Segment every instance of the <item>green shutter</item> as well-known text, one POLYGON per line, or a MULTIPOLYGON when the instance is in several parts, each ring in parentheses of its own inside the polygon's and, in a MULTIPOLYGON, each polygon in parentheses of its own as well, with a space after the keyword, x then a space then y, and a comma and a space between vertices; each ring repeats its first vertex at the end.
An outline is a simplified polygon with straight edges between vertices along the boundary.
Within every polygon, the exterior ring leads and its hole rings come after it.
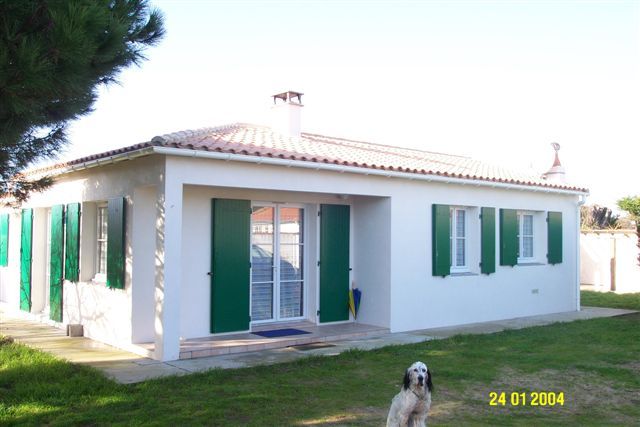
POLYGON ((107 233, 107 287, 114 289, 124 289, 125 263, 125 199, 122 197, 108 200, 107 233))
POLYGON ((481 273, 486 274, 490 274, 495 272, 495 222, 495 208, 483 207, 482 206, 481 211, 481 273))
POLYGON ((250 316, 250 220, 251 210, 250 201, 244 200, 212 199, 212 239, 211 308, 210 329, 211 333, 217 333, 249 330, 250 316))
POLYGON ((20 309, 26 311, 31 311, 31 281, 32 247, 32 229, 33 209, 23 209, 21 219, 21 238, 20 261, 20 309))
POLYGON ((350 234, 350 205, 338 205, 322 204, 320 208, 320 323, 349 320, 348 300, 349 296, 349 277, 350 273, 349 258, 350 234))
POLYGON ((553 264, 562 263, 563 259, 562 244, 563 244, 562 233, 562 212, 548 212, 547 223, 548 221, 548 255, 547 253, 548 263, 553 264))
POLYGON ((9 230, 9 214, 0 214, 0 267, 4 267, 8 266, 8 252, 9 230))
POLYGON ((58 322, 62 322, 63 288, 63 250, 64 240, 63 227, 64 205, 56 205, 51 208, 50 255, 50 273, 49 277, 50 295, 50 319, 58 322))
POLYGON ((80 203, 72 203, 66 205, 65 228, 66 235, 65 242, 65 253, 64 274, 64 278, 72 282, 79 282, 79 257, 80 229, 79 225, 80 215, 80 203))
POLYGON ((517 211, 510 209, 500 209, 500 265, 507 266, 514 266, 517 264, 518 242, 518 232, 517 211))
POLYGON ((449 205, 442 205, 432 204, 432 272, 433 276, 445 276, 450 274, 451 258, 451 249, 450 232, 451 228, 450 221, 450 209, 449 205))

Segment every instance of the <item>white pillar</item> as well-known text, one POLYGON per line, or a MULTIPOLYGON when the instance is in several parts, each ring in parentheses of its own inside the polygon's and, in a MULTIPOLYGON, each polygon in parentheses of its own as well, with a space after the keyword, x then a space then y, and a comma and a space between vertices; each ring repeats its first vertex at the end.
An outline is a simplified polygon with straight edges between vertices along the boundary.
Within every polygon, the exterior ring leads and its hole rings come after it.
POLYGON ((133 193, 131 238, 132 264, 131 272, 132 276, 131 299, 132 343, 146 343, 155 341, 155 279, 156 241, 156 198, 159 192, 155 186, 136 187, 133 193))
POLYGON ((183 187, 181 182, 171 176, 169 162, 167 158, 164 177, 158 188, 156 224, 155 297, 156 308, 155 313, 155 359, 164 361, 175 360, 179 358, 180 341, 180 284, 181 278, 182 210, 183 187))

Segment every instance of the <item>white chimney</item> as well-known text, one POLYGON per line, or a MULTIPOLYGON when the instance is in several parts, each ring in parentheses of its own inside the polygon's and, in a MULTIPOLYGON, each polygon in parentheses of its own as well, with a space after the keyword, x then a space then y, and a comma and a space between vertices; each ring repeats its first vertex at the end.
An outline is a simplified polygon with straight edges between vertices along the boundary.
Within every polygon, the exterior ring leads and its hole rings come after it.
POLYGON ((555 155, 554 162, 551 168, 545 173, 542 176, 544 179, 552 183, 559 184, 566 184, 565 170, 561 163, 559 159, 558 152, 560 148, 559 144, 555 142, 551 144, 555 151, 555 155))
POLYGON ((295 138, 299 138, 301 134, 301 109, 303 105, 301 102, 301 97, 303 93, 291 91, 273 95, 274 104, 272 108, 272 128, 277 131, 287 136, 295 138))

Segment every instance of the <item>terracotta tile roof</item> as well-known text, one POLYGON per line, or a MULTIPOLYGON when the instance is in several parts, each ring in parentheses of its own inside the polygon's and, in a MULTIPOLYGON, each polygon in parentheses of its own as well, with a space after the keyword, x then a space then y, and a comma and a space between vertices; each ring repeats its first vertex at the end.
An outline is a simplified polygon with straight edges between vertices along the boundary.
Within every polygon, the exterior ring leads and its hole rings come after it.
POLYGON ((249 124, 237 123, 218 127, 184 131, 157 136, 148 142, 79 159, 63 164, 55 165, 49 170, 83 163, 124 153, 137 151, 152 146, 156 146, 285 159, 332 164, 445 177, 486 181, 587 192, 589 190, 568 185, 560 185, 547 182, 539 176, 524 172, 519 172, 466 157, 325 136, 303 132, 300 138, 292 138, 279 133, 268 127, 249 124))

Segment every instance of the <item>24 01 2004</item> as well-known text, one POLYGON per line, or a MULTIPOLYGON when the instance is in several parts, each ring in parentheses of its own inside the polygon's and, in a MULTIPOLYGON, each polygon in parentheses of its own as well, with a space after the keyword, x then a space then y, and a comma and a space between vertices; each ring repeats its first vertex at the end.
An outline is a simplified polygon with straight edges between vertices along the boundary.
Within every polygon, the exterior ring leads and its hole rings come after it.
POLYGON ((493 391, 489 393, 489 406, 564 406, 565 400, 564 392, 544 391, 522 392, 497 392, 493 391))

